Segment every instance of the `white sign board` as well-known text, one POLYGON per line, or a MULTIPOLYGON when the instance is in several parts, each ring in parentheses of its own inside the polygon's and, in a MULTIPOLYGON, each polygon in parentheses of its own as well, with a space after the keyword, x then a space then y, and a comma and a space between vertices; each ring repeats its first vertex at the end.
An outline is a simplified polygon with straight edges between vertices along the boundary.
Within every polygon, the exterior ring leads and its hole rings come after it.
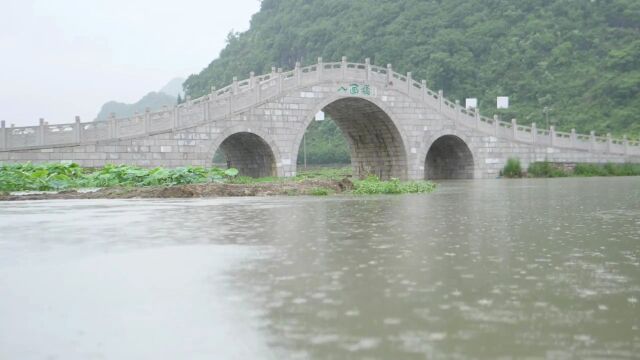
POLYGON ((465 108, 470 109, 474 108, 473 109, 477 108, 477 98, 467 98, 465 101, 465 108))
POLYGON ((497 97, 497 109, 508 109, 509 107, 509 97, 497 97))
POLYGON ((315 120, 318 121, 324 121, 325 119, 325 113, 322 111, 318 112, 315 116, 315 120))

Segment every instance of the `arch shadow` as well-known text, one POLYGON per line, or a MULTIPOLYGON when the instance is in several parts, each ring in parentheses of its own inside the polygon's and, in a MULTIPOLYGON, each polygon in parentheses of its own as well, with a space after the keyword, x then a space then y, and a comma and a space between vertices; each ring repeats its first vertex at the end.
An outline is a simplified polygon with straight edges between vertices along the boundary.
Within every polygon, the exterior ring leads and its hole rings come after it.
POLYGON ((297 158, 304 133, 318 111, 323 111, 332 118, 345 137, 350 147, 351 159, 354 176, 363 177, 374 175, 382 179, 396 178, 407 179, 408 164, 405 143, 405 138, 386 110, 372 98, 350 97, 338 97, 326 100, 316 108, 308 117, 294 143, 293 158, 297 158))
POLYGON ((212 161, 215 153, 219 150, 223 153, 227 166, 238 169, 239 175, 257 178, 262 177, 281 176, 278 166, 277 166, 279 158, 278 153, 273 141, 269 141, 265 138, 266 134, 259 134, 253 131, 238 131, 228 130, 219 137, 219 143, 213 145, 210 152, 209 161, 212 161))
POLYGON ((470 149, 465 141, 456 135, 444 135, 439 137, 432 143, 427 152, 424 165, 425 173, 425 179, 431 180, 452 179, 473 179, 475 170, 474 157, 470 149))

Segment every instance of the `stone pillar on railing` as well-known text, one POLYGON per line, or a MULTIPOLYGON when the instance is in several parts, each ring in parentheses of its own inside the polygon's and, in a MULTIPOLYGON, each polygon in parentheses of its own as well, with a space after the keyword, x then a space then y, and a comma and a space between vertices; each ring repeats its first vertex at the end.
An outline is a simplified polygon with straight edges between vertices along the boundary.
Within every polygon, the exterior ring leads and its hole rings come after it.
POLYGON ((427 85, 426 80, 422 80, 421 82, 422 88, 422 101, 425 102, 426 102, 427 96, 428 96, 427 91, 427 85))
POLYGON ((238 80, 237 76, 235 76, 233 77, 232 88, 232 94, 237 94, 238 92, 238 80))
POLYGON ((112 138, 118 138, 120 135, 120 128, 118 120, 115 116, 115 113, 112 121, 112 125, 113 129, 112 134, 112 138))
POLYGON ((572 128, 570 134, 570 144, 571 148, 575 148, 576 146, 577 141, 577 137, 575 128, 572 128))
POLYGON ((255 83, 256 79, 255 76, 255 72, 251 70, 249 80, 249 85, 250 89, 252 89, 254 88, 256 84, 255 83))
POLYGON ((444 98, 443 90, 439 90, 438 93, 439 109, 442 110, 444 98))
POLYGON ((407 72, 406 76, 407 86, 407 94, 409 94, 410 95, 413 84, 412 86, 413 79, 412 81, 412 74, 411 72, 407 72))
MULTIPOLYGON (((111 138, 115 137, 114 126, 115 118, 116 114, 112 112, 113 113, 110 113, 108 118, 107 121, 107 138, 111 138)), ((96 133, 96 138, 98 138, 98 133, 96 133)))
POLYGON ((535 144, 537 140, 537 125, 534 121, 532 124, 531 122, 531 134, 532 144, 535 144))
POLYGON ((296 82, 297 86, 300 86, 302 81, 301 80, 302 75, 301 68, 301 64, 300 62, 296 62, 295 65, 295 69, 294 74, 295 72, 296 82))
POLYGON ((0 133, 1 147, 2 149, 6 149, 8 148, 7 137, 7 133, 5 120, 1 120, 3 121, 0 121, 0 133))
MULTIPOLYGON (((256 103, 260 102, 261 98, 261 93, 262 89, 261 78, 259 77, 255 78, 254 76, 252 83, 252 87, 256 88, 255 89, 255 99, 256 103)), ((251 72, 251 74, 255 75, 254 72, 251 72)))
POLYGON ((82 126, 80 116, 75 116, 74 133, 74 142, 79 144, 80 142, 81 144, 82 136, 82 126))
POLYGON ((474 108, 475 124, 476 128, 480 128, 481 126, 481 115, 479 111, 480 110, 476 108, 475 110, 474 108))
POLYGON ((511 120, 512 132, 513 139, 517 139, 517 128, 518 130, 517 119, 515 118, 511 120))
POLYGON ((590 151, 594 151, 596 147, 596 140, 595 131, 590 131, 590 151))
POLYGON ((179 116, 178 105, 174 105, 172 109, 172 129, 176 129, 179 128, 179 116))
POLYGON ((387 71, 386 84, 388 85, 392 84, 392 83, 393 75, 392 77, 393 71, 392 64, 387 64, 387 71))
POLYGON ((462 110, 460 106, 460 101, 461 100, 457 99, 455 101, 456 107, 455 105, 456 116, 456 120, 461 120, 462 116, 462 110))
POLYGON ((217 90, 216 86, 211 86, 211 88, 210 92, 212 96, 213 97, 217 96, 216 91, 217 90))
POLYGON ((607 151, 609 154, 612 150, 612 137, 611 133, 607 133, 606 135, 607 145, 607 151))
MULTIPOLYGON (((628 138, 626 134, 624 134, 623 137, 623 141, 624 155, 628 155, 629 153, 629 143, 628 138)), ((4 121, 3 124, 4 126, 4 121)))
POLYGON ((346 76, 347 62, 347 57, 345 56, 343 56, 341 60, 341 64, 342 76, 343 80, 346 76))
POLYGON ((494 126, 494 131, 496 136, 498 136, 499 132, 500 122, 498 115, 493 114, 495 115, 493 116, 494 126))
POLYGON ((282 68, 278 68, 276 72, 277 81, 278 87, 278 93, 281 93, 282 91, 282 68))
POLYGON ((43 118, 40 118, 39 121, 39 127, 38 132, 37 145, 44 145, 45 141, 45 122, 43 118))
POLYGON ((317 62, 317 79, 320 80, 321 80, 323 75, 324 69, 323 59, 322 57, 318 57, 317 62))
POLYGON ((552 148, 555 144, 555 140, 556 136, 555 126, 551 125, 549 129, 550 146, 552 146, 552 148))
POLYGON ((365 61, 365 80, 368 81, 370 80, 371 74, 371 67, 370 58, 366 58, 365 61))
POLYGON ((150 108, 146 106, 144 115, 143 117, 144 133, 147 134, 149 133, 150 125, 150 108))

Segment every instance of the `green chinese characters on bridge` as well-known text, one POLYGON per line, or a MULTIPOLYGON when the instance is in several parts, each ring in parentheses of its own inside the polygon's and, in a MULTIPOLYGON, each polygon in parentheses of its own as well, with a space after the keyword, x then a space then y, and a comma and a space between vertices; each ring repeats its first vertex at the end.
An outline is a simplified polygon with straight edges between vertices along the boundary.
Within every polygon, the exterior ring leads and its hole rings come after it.
POLYGON ((366 84, 354 84, 356 83, 345 86, 340 86, 337 91, 339 93, 357 96, 357 95, 366 96, 373 96, 374 94, 373 88, 366 84))

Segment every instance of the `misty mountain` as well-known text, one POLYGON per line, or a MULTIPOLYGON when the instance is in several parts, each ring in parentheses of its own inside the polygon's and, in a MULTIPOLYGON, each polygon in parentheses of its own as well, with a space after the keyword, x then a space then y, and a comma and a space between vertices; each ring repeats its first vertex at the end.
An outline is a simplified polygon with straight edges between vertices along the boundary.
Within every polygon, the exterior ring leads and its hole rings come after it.
POLYGON ((182 85, 186 79, 182 78, 174 78, 162 88, 161 88, 159 92, 172 96, 175 98, 177 98, 179 94, 182 97, 184 97, 184 93, 182 85))
POLYGON ((184 96, 182 89, 182 84, 185 80, 180 78, 175 78, 162 87, 159 92, 150 92, 138 101, 136 103, 130 104, 114 101, 109 101, 102 106, 97 116, 97 120, 103 120, 108 119, 111 113, 115 113, 118 118, 131 116, 137 112, 142 113, 148 108, 153 111, 161 109, 164 106, 174 106, 177 102, 177 96, 184 96))

